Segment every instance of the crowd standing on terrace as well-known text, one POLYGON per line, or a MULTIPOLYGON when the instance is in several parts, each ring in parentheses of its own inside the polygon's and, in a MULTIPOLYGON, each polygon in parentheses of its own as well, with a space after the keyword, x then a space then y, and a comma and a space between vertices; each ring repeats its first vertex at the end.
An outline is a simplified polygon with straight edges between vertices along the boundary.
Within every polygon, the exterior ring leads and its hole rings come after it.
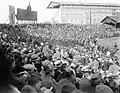
POLYGON ((107 47, 97 43, 99 38, 103 38, 118 37, 120 32, 114 31, 117 29, 109 29, 105 26, 83 26, 67 24, 45 24, 23 25, 18 25, 12 26, 4 24, 0 26, 0 85, 0 93, 120 93, 120 61, 119 56, 116 56, 116 52, 120 50, 116 42, 112 48, 107 47))

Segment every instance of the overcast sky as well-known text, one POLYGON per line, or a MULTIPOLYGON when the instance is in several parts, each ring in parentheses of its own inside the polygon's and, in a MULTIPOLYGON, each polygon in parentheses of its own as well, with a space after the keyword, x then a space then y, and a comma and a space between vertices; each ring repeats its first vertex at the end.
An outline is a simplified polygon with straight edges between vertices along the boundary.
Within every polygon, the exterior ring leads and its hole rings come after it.
POLYGON ((107 3, 120 4, 120 0, 5 0, 1 0, 0 5, 0 23, 3 23, 8 22, 8 16, 9 10, 8 12, 9 8, 8 5, 12 5, 16 7, 14 8, 19 8, 26 9, 29 3, 29 1, 31 1, 31 4, 32 10, 37 11, 38 11, 38 21, 45 22, 43 21, 48 21, 52 19, 58 10, 59 9, 47 9, 47 7, 51 1, 62 2, 60 1, 65 2, 80 2, 84 3, 84 2, 99 3, 107 3))

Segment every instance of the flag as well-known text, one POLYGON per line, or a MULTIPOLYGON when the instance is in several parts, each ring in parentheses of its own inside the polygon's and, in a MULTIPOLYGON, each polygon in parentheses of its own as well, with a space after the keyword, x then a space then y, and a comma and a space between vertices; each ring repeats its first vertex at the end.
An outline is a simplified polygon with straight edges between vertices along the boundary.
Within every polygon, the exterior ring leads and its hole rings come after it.
POLYGON ((9 20, 11 25, 14 25, 15 23, 15 7, 10 5, 9 6, 9 20))

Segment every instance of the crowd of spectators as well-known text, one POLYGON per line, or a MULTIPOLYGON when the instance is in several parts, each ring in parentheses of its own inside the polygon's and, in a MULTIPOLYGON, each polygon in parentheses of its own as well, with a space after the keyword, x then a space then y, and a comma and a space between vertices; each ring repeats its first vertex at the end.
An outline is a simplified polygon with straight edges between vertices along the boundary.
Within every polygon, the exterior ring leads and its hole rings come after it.
POLYGON ((33 26, 33 28, 31 27, 27 30, 29 34, 34 35, 39 37, 40 36, 44 38, 45 37, 58 40, 62 40, 66 41, 70 40, 73 41, 77 41, 81 42, 81 39, 87 39, 92 36, 92 37, 95 36, 101 38, 119 37, 119 35, 120 35, 118 31, 115 30, 120 30, 106 25, 91 25, 93 26, 87 25, 81 25, 65 24, 41 24, 39 25, 38 26, 34 28, 33 26))
POLYGON ((102 38, 111 37, 116 33, 116 29, 109 28, 111 29, 107 30, 105 26, 83 26, 67 24, 44 24, 24 25, 20 25, 12 26, 4 24, 0 26, 0 84, 0 93, 120 93, 120 64, 119 57, 115 56, 115 53, 119 50, 117 44, 115 43, 114 47, 110 49, 99 44, 97 44, 97 40, 102 37, 102 38), (64 44, 57 43, 59 41, 64 42, 64 44), (74 46, 66 43, 74 43, 74 46))

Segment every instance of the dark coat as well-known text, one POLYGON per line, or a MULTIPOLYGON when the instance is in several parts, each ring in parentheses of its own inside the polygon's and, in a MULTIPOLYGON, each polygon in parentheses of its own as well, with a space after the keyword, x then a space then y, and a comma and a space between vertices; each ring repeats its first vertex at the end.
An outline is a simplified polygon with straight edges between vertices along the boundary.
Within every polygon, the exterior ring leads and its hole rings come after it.
POLYGON ((92 86, 89 80, 87 79, 81 79, 83 80, 79 81, 79 89, 84 92, 89 93, 95 93, 95 86, 92 86))

